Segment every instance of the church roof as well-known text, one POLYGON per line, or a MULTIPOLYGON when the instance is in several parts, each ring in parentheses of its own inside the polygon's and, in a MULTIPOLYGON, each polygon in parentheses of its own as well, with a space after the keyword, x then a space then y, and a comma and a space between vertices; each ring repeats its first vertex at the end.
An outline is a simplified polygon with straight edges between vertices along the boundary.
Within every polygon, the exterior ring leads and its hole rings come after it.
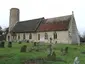
POLYGON ((47 19, 41 18, 29 20, 25 21, 19 22, 15 25, 12 31, 13 32, 30 32, 43 31, 63 31, 68 30, 70 19, 71 21, 71 16, 73 15, 66 15, 68 16, 64 16, 52 18, 47 19))
POLYGON ((35 32, 40 24, 44 19, 45 18, 37 18, 39 19, 34 19, 25 21, 19 22, 16 24, 12 30, 12 32, 35 32))
POLYGON ((52 18, 46 19, 44 23, 39 26, 38 31, 63 31, 68 30, 70 19, 71 21, 71 16, 73 15, 66 15, 68 16, 64 16, 52 18))

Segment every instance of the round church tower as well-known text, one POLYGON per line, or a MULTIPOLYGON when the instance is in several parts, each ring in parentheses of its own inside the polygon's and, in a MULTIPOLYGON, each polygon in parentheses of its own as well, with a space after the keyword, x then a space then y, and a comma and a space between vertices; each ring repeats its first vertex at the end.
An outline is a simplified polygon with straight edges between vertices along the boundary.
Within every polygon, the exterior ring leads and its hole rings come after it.
POLYGON ((20 13, 18 8, 11 8, 10 11, 9 24, 9 33, 11 31, 17 22, 19 22, 19 13, 20 13))

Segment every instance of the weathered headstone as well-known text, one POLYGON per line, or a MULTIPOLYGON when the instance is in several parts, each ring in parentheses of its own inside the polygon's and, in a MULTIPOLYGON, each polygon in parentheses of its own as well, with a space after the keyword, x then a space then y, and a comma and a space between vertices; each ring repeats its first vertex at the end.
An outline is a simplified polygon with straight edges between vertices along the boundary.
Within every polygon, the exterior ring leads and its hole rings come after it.
POLYGON ((24 44, 21 48, 20 52, 26 52, 27 46, 25 45, 24 44))
POLYGON ((50 55, 52 54, 52 38, 50 38, 50 43, 49 47, 50 55))
POLYGON ((4 48, 4 46, 5 42, 3 41, 0 42, 0 47, 3 48, 4 48))
POLYGON ((78 58, 79 57, 75 57, 74 62, 73 64, 80 64, 80 62, 78 58))
POLYGON ((11 48, 12 46, 12 42, 10 40, 8 43, 8 47, 11 48))
POLYGON ((52 45, 50 45, 52 44, 48 45, 49 50, 48 50, 50 55, 52 55, 52 45))

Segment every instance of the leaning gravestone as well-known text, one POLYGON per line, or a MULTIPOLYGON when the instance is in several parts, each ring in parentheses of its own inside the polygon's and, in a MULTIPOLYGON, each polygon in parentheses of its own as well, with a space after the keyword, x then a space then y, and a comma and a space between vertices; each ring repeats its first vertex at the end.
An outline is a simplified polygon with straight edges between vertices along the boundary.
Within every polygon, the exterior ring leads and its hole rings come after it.
POLYGON ((80 62, 78 58, 79 57, 75 57, 74 62, 73 64, 80 64, 80 62))
POLYGON ((8 47, 11 48, 12 46, 12 42, 10 40, 8 43, 8 47))
POLYGON ((21 48, 20 52, 26 52, 26 50, 27 46, 25 45, 24 44, 21 48))

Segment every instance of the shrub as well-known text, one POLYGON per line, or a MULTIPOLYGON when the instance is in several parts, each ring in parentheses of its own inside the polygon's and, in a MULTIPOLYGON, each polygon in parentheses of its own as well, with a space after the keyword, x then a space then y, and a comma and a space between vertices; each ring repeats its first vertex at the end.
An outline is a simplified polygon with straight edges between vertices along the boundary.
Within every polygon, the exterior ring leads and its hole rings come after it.
POLYGON ((65 47, 65 53, 68 53, 68 47, 65 47))
POLYGON ((19 41, 19 45, 20 44, 23 42, 19 41))
POLYGON ((27 46, 25 45, 24 44, 21 48, 20 52, 26 52, 26 50, 27 46))

